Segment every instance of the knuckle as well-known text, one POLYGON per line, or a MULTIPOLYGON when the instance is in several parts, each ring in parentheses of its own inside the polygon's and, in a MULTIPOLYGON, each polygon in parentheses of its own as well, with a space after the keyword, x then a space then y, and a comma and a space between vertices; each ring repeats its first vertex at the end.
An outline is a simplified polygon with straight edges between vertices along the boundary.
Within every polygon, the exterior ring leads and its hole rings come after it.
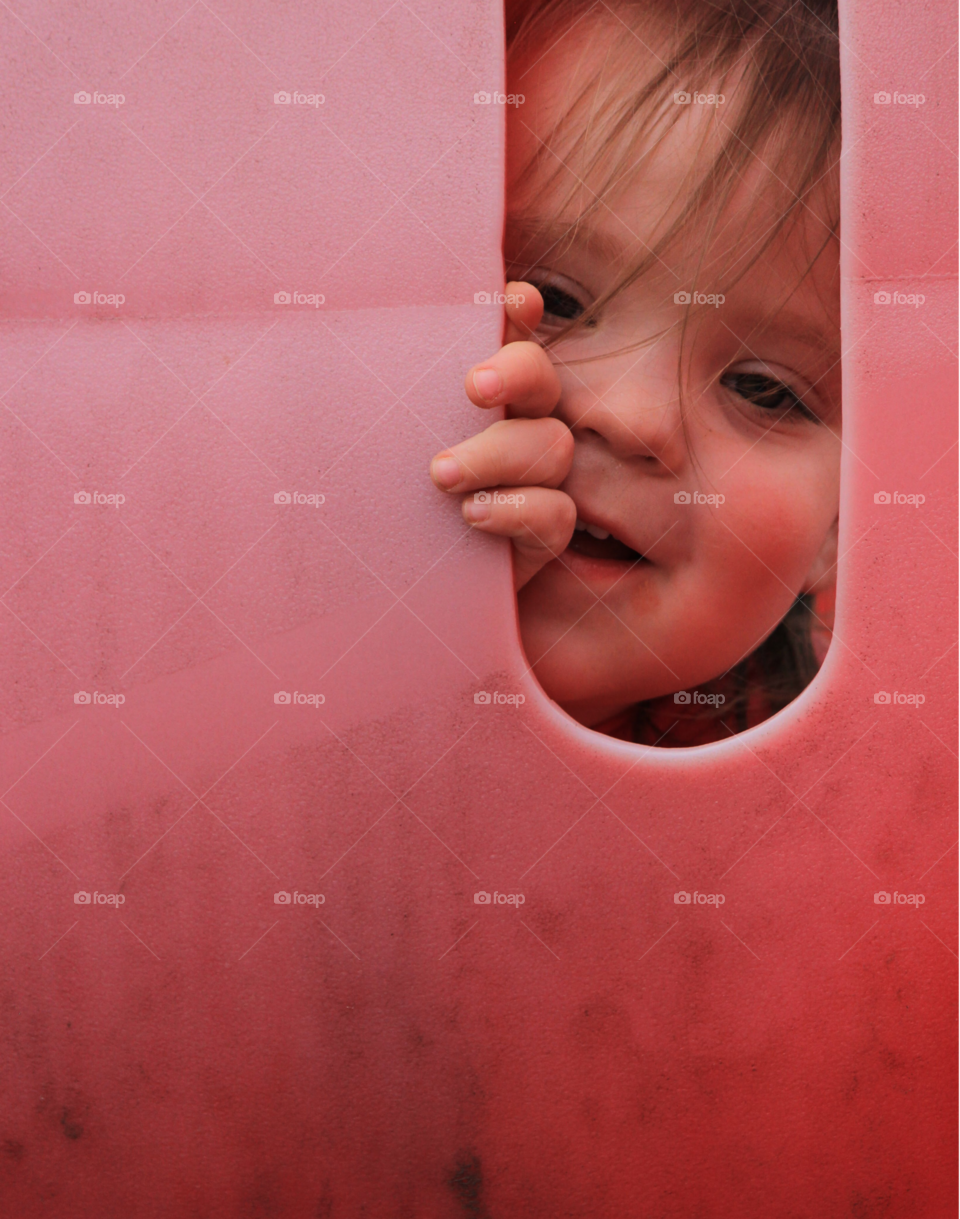
POLYGON ((571 429, 559 419, 549 418, 543 421, 554 426, 551 427, 552 435, 551 442, 555 451, 563 462, 567 465, 572 464, 575 448, 575 441, 571 429))
POLYGON ((532 378, 536 381, 538 387, 552 389, 556 378, 555 370, 553 365, 543 348, 538 343, 528 342, 525 345, 527 349, 526 358, 528 360, 532 378))
POLYGON ((511 356, 515 365, 517 378, 525 390, 537 389, 546 372, 552 370, 552 365, 539 345, 528 340, 521 340, 509 345, 511 356))
POLYGON ((538 422, 551 425, 542 429, 541 439, 543 450, 541 460, 545 465, 545 476, 558 482, 563 480, 571 468, 574 455, 575 443, 572 432, 560 420, 546 419, 538 422))
POLYGON ((490 471, 499 480, 511 477, 510 472, 513 467, 527 465, 523 455, 529 444, 528 431, 530 420, 502 420, 490 426, 490 471))
POLYGON ((542 489, 525 503, 518 506, 517 513, 518 522, 530 537, 531 543, 535 542, 547 549, 553 550, 566 541, 574 526, 576 517, 576 507, 572 500, 564 493, 553 490, 542 489))
POLYGON ((460 464, 464 483, 469 484, 478 482, 482 485, 488 463, 488 446, 481 442, 481 438, 477 437, 454 447, 451 451, 460 464))
POLYGON ((511 462, 511 449, 509 433, 505 434, 501 432, 499 436, 493 438, 484 472, 489 476, 492 485, 499 485, 507 476, 511 462))

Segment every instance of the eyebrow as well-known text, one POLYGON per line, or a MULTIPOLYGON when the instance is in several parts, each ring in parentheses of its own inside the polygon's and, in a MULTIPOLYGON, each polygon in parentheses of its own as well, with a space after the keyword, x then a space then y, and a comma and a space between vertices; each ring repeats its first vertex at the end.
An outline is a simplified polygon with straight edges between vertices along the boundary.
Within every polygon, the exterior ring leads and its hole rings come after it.
POLYGON ((804 317, 794 311, 785 309, 774 314, 764 321, 760 320, 750 337, 775 329, 803 345, 828 357, 833 357, 839 362, 842 353, 840 343, 832 340, 829 329, 810 324, 804 317))
POLYGON ((625 243, 610 235, 600 232, 588 222, 580 220, 570 223, 544 218, 507 215, 506 228, 513 241, 519 239, 520 243, 518 257, 521 261, 529 246, 534 245, 538 254, 544 256, 552 251, 556 246, 579 247, 606 262, 616 262, 624 260, 628 248, 625 243))

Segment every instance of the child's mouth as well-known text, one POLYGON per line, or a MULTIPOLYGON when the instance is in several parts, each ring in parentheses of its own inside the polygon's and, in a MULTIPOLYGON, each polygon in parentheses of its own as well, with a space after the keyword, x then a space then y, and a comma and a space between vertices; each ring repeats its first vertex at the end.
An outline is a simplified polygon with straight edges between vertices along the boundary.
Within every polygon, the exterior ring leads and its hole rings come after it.
POLYGON ((633 563, 644 560, 644 556, 601 528, 586 524, 578 518, 573 535, 567 549, 590 558, 612 561, 633 563))

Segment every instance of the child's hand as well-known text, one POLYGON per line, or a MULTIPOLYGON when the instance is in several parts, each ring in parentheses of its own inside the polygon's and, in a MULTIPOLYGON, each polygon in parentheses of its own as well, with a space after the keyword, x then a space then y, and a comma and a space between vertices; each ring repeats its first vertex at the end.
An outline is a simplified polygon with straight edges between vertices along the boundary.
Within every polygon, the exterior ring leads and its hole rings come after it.
POLYGON ((561 420, 549 417, 562 392, 556 372, 543 347, 526 339, 540 323, 544 303, 538 290, 528 283, 514 282, 507 284, 507 295, 523 296, 523 303, 506 304, 505 346, 490 359, 472 368, 465 378, 466 393, 474 404, 484 409, 506 404, 511 418, 497 422, 474 437, 436 455, 429 470, 436 487, 450 493, 490 491, 488 502, 477 502, 473 494, 465 495, 462 504, 464 518, 471 526, 512 539, 515 588, 520 589, 546 564, 566 549, 574 530, 577 512, 573 499, 557 488, 569 474, 574 452, 574 436, 561 420))

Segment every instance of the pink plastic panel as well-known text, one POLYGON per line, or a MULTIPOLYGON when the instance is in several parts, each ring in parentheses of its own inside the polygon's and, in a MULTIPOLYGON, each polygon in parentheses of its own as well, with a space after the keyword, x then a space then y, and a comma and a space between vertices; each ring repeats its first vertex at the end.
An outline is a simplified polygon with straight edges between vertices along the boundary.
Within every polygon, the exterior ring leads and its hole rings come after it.
POLYGON ((498 343, 498 310, 472 302, 501 283, 502 113, 473 94, 504 87, 499 6, 422 0, 77 7, 23 2, 0 8, 7 77, 2 159, 2 731, 0 766, 3 934, 0 1183, 4 1214, 23 1216, 776 1216, 938 1216, 952 1214, 949 1023, 954 995, 953 707, 954 391, 954 28, 946 7, 920 12, 859 0, 844 11, 845 459, 837 638, 819 679, 785 714, 736 740, 693 751, 650 751, 599 737, 570 722, 524 675, 505 549, 471 533, 425 478, 428 457, 478 426, 460 387, 463 370, 498 343), (674 904, 677 890, 724 893, 724 907, 674 904), (924 905, 875 905, 875 892, 924 893, 924 905), (524 895, 523 904, 474 904, 476 891, 524 895), (524 694, 525 704, 475 703, 477 691, 524 694), (875 102, 883 93, 924 96, 923 103, 875 102), (881 690, 926 701, 876 703, 881 690))

